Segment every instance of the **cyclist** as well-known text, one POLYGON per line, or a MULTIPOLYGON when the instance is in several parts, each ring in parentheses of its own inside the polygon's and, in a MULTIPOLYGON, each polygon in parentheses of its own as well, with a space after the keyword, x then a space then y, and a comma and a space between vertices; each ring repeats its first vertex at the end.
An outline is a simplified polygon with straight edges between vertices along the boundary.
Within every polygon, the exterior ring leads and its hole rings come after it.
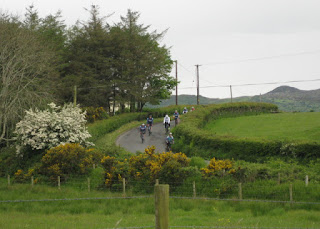
POLYGON ((191 111, 194 111, 196 109, 193 107, 192 106, 191 111))
POLYGON ((184 114, 188 113, 188 109, 185 107, 184 106, 183 113, 184 114))
POLYGON ((171 151, 171 145, 174 144, 174 139, 171 132, 170 134, 169 132, 169 134, 166 139, 166 141, 167 149, 171 151))
POLYGON ((148 118, 147 119, 147 126, 149 127, 150 125, 150 133, 152 130, 153 120, 154 120, 151 114, 150 114, 148 118))
POLYGON ((175 125, 177 125, 178 124, 179 114, 177 110, 176 109, 173 115, 175 120, 175 125))
POLYGON ((167 129, 167 127, 170 127, 170 117, 166 114, 164 118, 163 123, 165 125, 165 129, 167 129))
POLYGON ((143 123, 139 128, 140 136, 142 140, 143 143, 144 140, 144 135, 146 132, 146 125, 143 123))

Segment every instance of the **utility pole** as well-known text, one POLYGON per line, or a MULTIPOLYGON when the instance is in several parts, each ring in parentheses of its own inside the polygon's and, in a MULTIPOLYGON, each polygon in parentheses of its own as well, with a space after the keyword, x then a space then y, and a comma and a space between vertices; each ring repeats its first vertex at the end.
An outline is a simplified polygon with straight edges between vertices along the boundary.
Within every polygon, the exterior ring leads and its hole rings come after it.
POLYGON ((230 90, 231 100, 231 104, 233 102, 232 99, 233 99, 232 92, 232 85, 230 85, 230 90))
POLYGON ((177 64, 177 60, 173 61, 175 62, 176 78, 176 105, 178 105, 178 73, 177 64))
POLYGON ((197 105, 199 105, 199 66, 202 66, 200 65, 194 65, 196 66, 197 78, 197 105))
POLYGON ((261 93, 260 94, 260 104, 262 102, 261 93))
POLYGON ((77 87, 75 84, 74 89, 74 95, 73 99, 74 107, 76 107, 77 103, 77 87))

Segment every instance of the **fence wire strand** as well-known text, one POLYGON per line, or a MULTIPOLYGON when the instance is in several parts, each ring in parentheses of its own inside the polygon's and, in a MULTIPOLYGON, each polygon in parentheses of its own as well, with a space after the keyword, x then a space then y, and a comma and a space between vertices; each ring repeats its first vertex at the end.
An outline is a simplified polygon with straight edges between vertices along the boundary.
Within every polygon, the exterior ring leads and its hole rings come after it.
POLYGON ((28 202, 41 202, 58 201, 71 201, 88 200, 101 200, 118 199, 138 199, 147 198, 151 198, 154 196, 131 196, 129 197, 99 197, 81 198, 71 198, 53 199, 39 199, 21 200, 1 200, 0 203, 11 203, 28 202))

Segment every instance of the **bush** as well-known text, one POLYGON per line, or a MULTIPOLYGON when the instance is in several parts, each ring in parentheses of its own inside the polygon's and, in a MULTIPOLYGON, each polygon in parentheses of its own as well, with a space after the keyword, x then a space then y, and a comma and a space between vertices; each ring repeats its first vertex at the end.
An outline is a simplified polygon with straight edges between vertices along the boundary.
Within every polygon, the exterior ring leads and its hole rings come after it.
POLYGON ((62 181, 69 178, 71 176, 75 176, 87 174, 93 166, 94 162, 102 159, 102 155, 92 149, 87 149, 78 144, 69 143, 71 144, 60 145, 56 147, 52 148, 43 156, 39 170, 39 174, 44 175, 52 180, 56 180, 59 175, 62 181))
POLYGON ((62 107, 57 106, 53 103, 49 104, 50 108, 43 111, 35 110, 26 111, 26 115, 23 120, 16 124, 17 142, 17 153, 23 156, 23 152, 21 148, 26 146, 31 148, 31 150, 39 151, 57 146, 66 143, 79 143, 86 146, 92 145, 93 144, 86 140, 91 136, 87 130, 85 124, 86 124, 85 115, 78 106, 75 107, 71 104, 67 104, 62 107))
POLYGON ((198 168, 199 169, 206 167, 207 164, 206 163, 204 159, 200 157, 191 157, 190 164, 190 166, 193 166, 198 168))
POLYGON ((109 117, 107 112, 105 111, 103 107, 85 107, 81 109, 84 111, 86 111, 86 120, 90 123, 92 123, 98 120, 108 119, 107 118, 109 117))
POLYGON ((187 158, 184 154, 180 153, 176 153, 168 152, 159 154, 155 152, 155 147, 152 147, 145 149, 145 152, 135 156, 131 156, 130 160, 125 159, 120 161, 113 157, 107 156, 103 157, 101 161, 102 166, 106 169, 106 177, 105 184, 110 187, 115 184, 119 183, 123 178, 128 178, 136 181, 140 181, 144 183, 148 183, 153 184, 155 181, 155 179, 159 179, 163 182, 169 183, 183 180, 189 173, 181 169, 189 166, 190 159, 187 158))
POLYGON ((320 157, 320 144, 312 142, 300 142, 295 144, 277 141, 271 141, 256 139, 250 139, 227 136, 218 136, 209 131, 202 129, 202 128, 209 120, 230 117, 234 117, 244 115, 255 115, 263 113, 278 111, 276 105, 261 103, 232 103, 234 104, 211 105, 199 107, 193 112, 183 117, 183 122, 173 129, 173 133, 175 137, 175 145, 173 145, 173 150, 178 151, 182 151, 189 156, 200 156, 207 159, 214 157, 219 158, 231 158, 252 161, 262 161, 271 156, 281 157, 288 156, 298 158, 307 161, 320 157))

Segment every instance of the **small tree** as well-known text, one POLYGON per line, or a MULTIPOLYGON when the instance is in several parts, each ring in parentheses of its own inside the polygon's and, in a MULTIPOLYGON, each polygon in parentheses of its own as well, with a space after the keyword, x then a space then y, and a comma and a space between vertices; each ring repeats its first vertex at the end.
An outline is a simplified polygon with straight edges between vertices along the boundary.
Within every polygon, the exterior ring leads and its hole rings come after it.
POLYGON ((62 107, 57 106, 53 103, 48 105, 51 108, 41 111, 36 109, 34 112, 32 109, 26 111, 26 115, 23 120, 16 124, 16 131, 18 143, 17 148, 17 153, 23 156, 21 149, 24 146, 30 147, 33 150, 43 150, 52 148, 61 144, 72 143, 79 143, 86 146, 94 145, 86 140, 91 137, 85 125, 86 124, 85 113, 77 106, 75 107, 71 104, 67 104, 62 107))

